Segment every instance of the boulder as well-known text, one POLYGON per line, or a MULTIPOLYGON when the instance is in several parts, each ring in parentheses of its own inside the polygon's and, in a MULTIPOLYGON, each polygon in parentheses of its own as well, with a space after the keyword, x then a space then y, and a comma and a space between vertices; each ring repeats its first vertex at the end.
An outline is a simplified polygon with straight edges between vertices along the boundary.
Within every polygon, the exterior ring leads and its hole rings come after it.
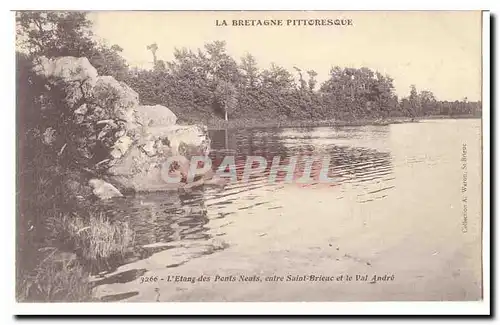
MULTIPOLYGON (((138 94, 126 84, 118 81, 109 76, 98 76, 97 71, 86 58, 64 57, 49 59, 42 57, 34 61, 33 71, 39 76, 45 79, 46 87, 41 96, 45 104, 43 108, 53 110, 61 110, 60 121, 53 119, 54 132, 46 134, 45 139, 55 142, 55 137, 65 132, 59 132, 59 126, 69 129, 78 125, 79 134, 75 134, 73 146, 81 156, 90 159, 104 160, 108 158, 118 159, 127 151, 133 141, 137 139, 141 130, 141 125, 136 115, 136 109, 139 104, 138 94), (59 101, 61 97, 64 98, 62 105, 59 101), (68 115, 72 118, 67 119, 68 115)), ((64 144, 68 139, 61 139, 64 144)))
POLYGON ((146 128, 138 142, 133 144, 128 152, 120 159, 115 162, 108 170, 108 176, 121 190, 132 190, 138 192, 158 191, 176 189, 181 185, 165 183, 162 173, 164 172, 164 164, 169 157, 180 155, 189 159, 193 156, 204 156, 208 155, 210 143, 206 128, 198 126, 182 126, 177 125, 169 127, 154 127, 146 128))
POLYGON ((94 94, 95 103, 99 106, 109 108, 115 110, 117 115, 134 108, 139 105, 139 96, 134 90, 124 83, 117 80, 110 76, 99 76, 95 85, 94 94))
POLYGON ((64 102, 71 108, 82 101, 86 97, 90 96, 94 87, 97 83, 98 75, 97 71, 90 63, 87 58, 61 57, 53 59, 49 59, 45 57, 41 57, 36 60, 33 70, 38 76, 43 76, 54 86, 58 87, 64 94, 64 102))
MULTIPOLYGON (((55 114, 50 116, 59 116, 60 120, 54 119, 52 127, 47 129, 43 135, 47 145, 60 142, 72 148, 84 165, 92 166, 90 172, 104 179, 91 179, 88 183, 92 188, 92 193, 103 200, 121 195, 120 190, 148 191, 165 190, 172 188, 172 184, 166 184, 162 176, 162 167, 169 156, 183 156, 189 159, 193 156, 205 156, 209 154, 210 141, 206 127, 197 125, 187 126, 176 125, 177 117, 168 107, 160 105, 140 105, 138 93, 124 83, 117 80, 110 76, 98 76, 97 71, 86 58, 64 57, 49 59, 42 57, 33 65, 36 74, 46 79, 46 89, 42 95, 46 108, 53 110, 61 110, 61 114, 55 114), (56 139, 66 132, 60 132, 60 127, 79 130, 71 139, 56 139), (58 100, 63 96, 63 104, 58 100), (70 145, 66 141, 74 141, 70 145)), ((69 188, 77 188, 78 181, 68 183, 69 188)), ((87 184, 86 180, 80 184, 87 184)))
POLYGON ((103 108, 107 117, 119 122, 124 123, 124 127, 128 130, 132 131, 137 129, 140 123, 136 114, 136 109, 139 104, 139 97, 137 93, 126 84, 117 80, 110 76, 98 76, 96 84, 93 93, 93 103, 95 106, 103 108))
POLYGON ((116 197, 121 197, 123 196, 119 190, 117 188, 110 184, 100 179, 92 179, 88 182, 91 187, 92 187, 92 191, 95 196, 102 200, 105 200, 110 199, 116 197))
POLYGON ((121 157, 127 152, 133 141, 129 136, 123 135, 116 141, 110 154, 114 159, 117 159, 121 157))
POLYGON ((205 156, 209 154, 210 144, 210 139, 208 136, 208 131, 205 126, 195 125, 188 126, 178 125, 167 127, 149 127, 146 132, 151 136, 168 140, 173 155, 181 155, 187 157, 188 159, 196 155, 200 155, 205 156))
POLYGON ((177 121, 177 117, 171 110, 164 106, 160 105, 148 106, 149 105, 145 105, 137 107, 137 114, 142 125, 147 127, 170 126, 175 125, 177 121))
POLYGON ((92 84, 95 85, 98 75, 97 71, 90 63, 87 58, 83 57, 78 58, 69 56, 50 59, 43 56, 37 59, 34 70, 37 74, 42 75, 49 79, 55 78, 65 82, 82 81, 87 81, 92 84))

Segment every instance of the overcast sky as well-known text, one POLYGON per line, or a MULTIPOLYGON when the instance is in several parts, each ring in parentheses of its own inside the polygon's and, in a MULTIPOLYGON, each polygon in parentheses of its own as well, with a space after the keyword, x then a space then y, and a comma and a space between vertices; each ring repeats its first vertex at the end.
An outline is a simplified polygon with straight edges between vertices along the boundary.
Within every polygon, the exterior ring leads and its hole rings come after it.
POLYGON ((337 65, 343 67, 368 67, 393 76, 396 91, 399 96, 408 96, 410 84, 415 84, 419 90, 431 90, 440 100, 454 100, 466 97, 470 100, 479 100, 481 95, 481 12, 473 12, 279 12, 125 12, 94 12, 89 16, 94 23, 94 34, 112 44, 118 44, 124 49, 123 56, 131 66, 151 67, 152 57, 146 46, 156 41, 159 48, 157 55, 159 59, 172 60, 174 48, 188 47, 194 50, 201 47, 207 42, 218 40, 226 40, 228 53, 238 59, 247 52, 255 56, 260 68, 266 68, 273 62, 293 71, 292 67, 297 66, 305 70, 316 69, 320 81, 327 79, 330 67, 337 65), (236 27, 231 25, 232 19, 280 19, 285 21, 289 19, 352 19, 353 26, 312 26, 236 27), (226 20, 230 26, 223 27, 216 26, 216 20, 226 20))

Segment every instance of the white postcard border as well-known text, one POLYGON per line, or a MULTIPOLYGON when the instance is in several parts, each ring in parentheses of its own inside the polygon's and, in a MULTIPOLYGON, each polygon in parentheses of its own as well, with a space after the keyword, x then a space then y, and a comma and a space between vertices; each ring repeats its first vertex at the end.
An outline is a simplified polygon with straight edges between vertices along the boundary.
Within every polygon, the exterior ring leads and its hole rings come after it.
MULTIPOLYGON (((452 314, 456 315, 475 314, 489 314, 490 310, 490 160, 490 28, 489 12, 484 12, 483 17, 483 216, 483 280, 484 300, 480 302, 329 302, 307 303, 141 303, 134 304, 125 303, 14 303, 14 262, 14 249, 10 249, 4 258, 5 267, 2 271, 3 279, 9 289, 2 295, 9 301, 11 314, 24 315, 67 315, 76 314, 99 315, 211 315, 231 315, 248 314, 275 315, 343 315, 348 314, 383 315, 428 314, 435 315, 452 314)), ((7 64, 10 74, 2 78, 2 84, 7 81, 1 88, 9 91, 3 98, 10 98, 4 108, 7 112, 1 128, 3 144, 11 153, 15 153, 13 137, 14 133, 14 126, 5 124, 15 121, 14 78, 14 70, 7 64)), ((15 211, 13 191, 4 185, 1 196, 4 201, 5 218, 9 219, 4 229, 4 240, 14 243, 15 211)), ((2 165, 4 182, 14 179, 15 161, 13 156, 3 160, 2 165)), ((89 8, 89 2, 74 3, 59 1, 58 9, 82 9, 82 5, 89 8)), ((46 8, 48 4, 56 1, 37 3, 31 0, 32 6, 20 5, 15 9, 27 8, 46 8)), ((11 28, 4 28, 2 33, 7 35, 6 42, 13 40, 11 28)), ((186 9, 185 3, 169 3, 169 8, 186 9)), ((9 57, 4 63, 14 61, 12 48, 6 47, 12 53, 2 54, 9 57)), ((464 9, 467 2, 459 1, 453 5, 464 9)), ((123 4, 123 8, 137 7, 136 3, 123 4)), ((350 5, 343 3, 342 10, 353 9, 350 5)), ((394 2, 391 7, 399 10, 402 6, 394 2)), ((149 4, 142 5, 149 9, 156 7, 149 4)), ((13 22, 13 16, 10 12, 8 22, 13 22)), ((320 4, 315 10, 324 9, 320 4)), ((203 2, 198 6, 194 8, 203 8, 203 2)), ((303 2, 310 8, 311 2, 303 2)), ((374 6, 366 5, 360 7, 367 8, 374 6)), ((430 4, 436 1, 422 1, 430 4)), ((256 6, 246 4, 251 9, 256 6)), ((101 5, 99 9, 104 9, 105 5, 101 5)), ((113 7, 111 2, 106 6, 113 7)), ((6 12, 2 12, 4 18, 6 12)))

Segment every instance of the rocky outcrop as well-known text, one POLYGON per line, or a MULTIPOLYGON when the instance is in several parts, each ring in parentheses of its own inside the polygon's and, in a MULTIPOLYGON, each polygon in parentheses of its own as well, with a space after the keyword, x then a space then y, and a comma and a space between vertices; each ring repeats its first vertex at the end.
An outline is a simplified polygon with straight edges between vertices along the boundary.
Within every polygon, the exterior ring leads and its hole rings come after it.
POLYGON ((44 134, 51 146, 61 146, 61 154, 66 147, 70 159, 80 159, 79 164, 87 166, 98 175, 99 180, 95 179, 91 181, 95 196, 107 197, 125 190, 145 191, 168 190, 177 186, 165 183, 161 176, 162 165, 171 155, 182 155, 188 158, 193 155, 207 155, 210 147, 210 141, 207 135, 207 129, 202 126, 186 126, 176 125, 177 117, 171 110, 162 105, 148 106, 140 104, 138 94, 126 84, 108 76, 99 76, 96 70, 86 58, 63 57, 52 59, 38 58, 33 71, 44 80, 47 91, 43 93, 41 100, 46 111, 56 111, 50 116, 60 116, 60 120, 54 121, 44 134), (101 191, 95 189, 103 186, 104 180, 117 188, 101 195, 101 191))
POLYGON ((181 155, 189 159, 191 157, 195 155, 207 155, 210 144, 206 135, 206 128, 199 126, 185 126, 174 125, 170 126, 159 126, 147 128, 142 136, 127 153, 108 170, 109 177, 115 182, 125 188, 137 191, 156 191, 176 189, 180 184, 167 184, 162 177, 163 167, 167 157, 181 155))
MULTIPOLYGON (((58 87, 63 91, 59 94, 64 94, 63 101, 71 109, 84 98, 88 98, 97 82, 98 76, 97 70, 91 65, 87 58, 62 57, 54 60, 51 60, 45 57, 39 57, 34 64, 34 71, 37 75, 45 77, 47 81, 47 85, 58 87)), ((62 98, 53 98, 59 100, 62 98)))
POLYGON ((107 200, 116 197, 121 197, 123 196, 119 190, 115 187, 112 185, 102 180, 98 179, 92 179, 88 182, 91 187, 94 195, 98 198, 102 200, 107 200))
POLYGON ((175 114, 169 109, 162 105, 158 105, 150 106, 144 105, 137 108, 137 112, 142 125, 149 127, 162 126, 170 126, 176 124, 177 118, 175 114))

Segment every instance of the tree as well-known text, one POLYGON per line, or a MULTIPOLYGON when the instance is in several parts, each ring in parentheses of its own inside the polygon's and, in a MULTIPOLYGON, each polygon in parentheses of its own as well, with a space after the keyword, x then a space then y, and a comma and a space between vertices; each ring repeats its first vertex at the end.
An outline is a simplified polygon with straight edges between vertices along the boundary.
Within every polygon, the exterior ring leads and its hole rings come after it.
POLYGON ((291 92, 295 87, 294 80, 292 74, 284 68, 274 63, 272 63, 269 70, 264 70, 261 75, 262 79, 263 87, 266 88, 272 88, 279 92, 291 92))
POLYGON ((209 78, 217 84, 218 80, 223 80, 231 82, 234 84, 240 83, 242 79, 238 66, 235 60, 229 56, 226 52, 226 45, 225 41, 214 41, 214 42, 205 44, 206 56, 205 56, 208 60, 208 66, 209 78))
POLYGON ((318 74, 316 71, 312 70, 308 70, 307 73, 309 77, 308 83, 309 89, 311 92, 315 90, 314 89, 317 83, 316 77, 318 74))
POLYGON ((147 50, 151 51, 151 52, 153 56, 153 67, 156 67, 157 63, 157 60, 156 53, 158 49, 158 47, 156 43, 154 43, 147 46, 147 50))
POLYGON ((359 116, 386 116, 392 111, 396 109, 398 105, 394 91, 393 80, 388 76, 364 67, 359 69, 334 67, 330 71, 330 78, 323 83, 320 88, 320 92, 324 101, 326 101, 325 105, 339 107, 339 118, 356 118, 359 116))
POLYGON ((233 112, 236 107, 237 103, 237 95, 236 90, 233 84, 227 81, 219 80, 216 87, 214 94, 215 100, 218 105, 219 109, 223 111, 224 115, 224 118, 227 122, 228 118, 228 112, 233 112))
POLYGON ((166 70, 166 66, 165 61, 161 60, 158 60, 155 66, 154 65, 154 70, 160 71, 164 71, 166 70))
POLYGON ((301 69, 295 66, 293 68, 296 70, 299 75, 299 90, 301 90, 302 91, 306 89, 306 82, 303 78, 302 71, 301 69))
POLYGON ((411 85, 410 87, 410 91, 409 102, 411 109, 415 117, 416 116, 420 116, 421 112, 421 105, 417 90, 415 85, 411 85))
POLYGON ((243 57, 241 59, 240 69, 242 70, 243 74, 244 81, 244 85, 248 87, 253 88, 257 86, 259 71, 257 67, 257 63, 255 57, 248 53, 243 57))
POLYGON ((431 91, 424 90, 419 93, 419 96, 418 96, 422 112, 422 114, 427 115, 432 114, 437 108, 437 103, 436 99, 434 95, 431 91))
POLYGON ((19 49, 27 52, 33 56, 45 56, 49 57, 62 56, 81 56, 92 51, 95 44, 92 38, 91 23, 86 17, 86 12, 34 11, 21 11, 16 13, 17 38, 19 49))
POLYGON ((117 45, 114 45, 110 47, 102 44, 96 44, 93 49, 89 51, 88 58, 90 63, 95 67, 100 75, 107 75, 112 76, 116 79, 120 81, 124 81, 128 79, 129 73, 129 69, 127 64, 125 60, 121 55, 123 49, 117 45))

